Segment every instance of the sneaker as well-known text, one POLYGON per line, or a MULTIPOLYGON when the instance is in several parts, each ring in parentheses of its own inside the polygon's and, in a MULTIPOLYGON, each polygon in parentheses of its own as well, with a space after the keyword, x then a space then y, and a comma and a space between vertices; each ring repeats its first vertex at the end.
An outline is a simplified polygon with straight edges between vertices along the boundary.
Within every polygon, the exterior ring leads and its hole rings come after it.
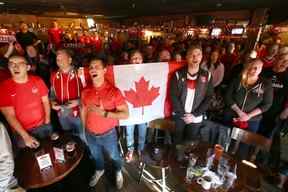
POLYGON ((125 158, 126 162, 128 163, 132 161, 133 159, 133 150, 130 150, 126 153, 125 158))
POLYGON ((96 170, 94 174, 90 180, 89 185, 91 187, 97 186, 96 185, 101 177, 104 173, 104 170, 96 170))
POLYGON ((119 191, 123 186, 124 181, 122 171, 118 171, 117 173, 116 171, 116 186, 119 191))

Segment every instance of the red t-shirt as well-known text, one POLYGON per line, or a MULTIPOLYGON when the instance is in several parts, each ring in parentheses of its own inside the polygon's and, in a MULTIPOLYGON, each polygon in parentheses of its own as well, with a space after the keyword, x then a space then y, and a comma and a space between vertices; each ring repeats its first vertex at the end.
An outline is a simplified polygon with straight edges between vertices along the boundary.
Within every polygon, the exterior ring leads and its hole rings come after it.
POLYGON ((231 54, 226 53, 228 54, 223 55, 220 60, 224 65, 225 66, 225 70, 227 69, 231 69, 234 65, 238 63, 238 58, 236 54, 235 53, 231 54))
POLYGON ((59 47, 60 49, 62 38, 63 30, 59 28, 50 28, 48 31, 49 43, 51 43, 55 45, 57 50, 59 47))
MULTIPOLYGON (((81 98, 82 104, 86 107, 93 105, 100 106, 101 102, 103 107, 106 111, 114 112, 115 111, 117 106, 124 105, 126 104, 125 100, 120 91, 120 90, 109 83, 105 81, 105 82, 101 87, 97 88, 91 86, 86 88, 82 92, 81 98)), ((85 119, 86 128, 92 133, 97 134, 101 134, 105 133, 113 128, 118 125, 118 119, 106 118, 98 115, 94 112, 87 112, 86 121, 85 119)))
POLYGON ((28 82, 24 83, 16 83, 13 79, 9 79, 1 83, 0 88, 0 107, 10 107, 8 106, 14 107, 15 113, 16 113, 16 117, 25 130, 29 130, 33 128, 37 127, 43 124, 45 120, 45 114, 44 107, 42 101, 42 97, 48 95, 48 90, 44 82, 40 78, 40 77, 29 75, 28 82))
POLYGON ((261 59, 263 63, 263 68, 272 68, 275 61, 275 58, 269 59, 268 59, 265 57, 261 59))

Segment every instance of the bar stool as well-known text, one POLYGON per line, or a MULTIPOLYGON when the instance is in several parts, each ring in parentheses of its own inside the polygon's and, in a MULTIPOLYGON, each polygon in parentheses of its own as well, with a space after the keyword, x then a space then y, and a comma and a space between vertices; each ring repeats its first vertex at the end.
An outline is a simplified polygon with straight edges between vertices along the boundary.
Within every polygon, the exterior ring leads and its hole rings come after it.
POLYGON ((152 139, 153 140, 152 144, 148 144, 145 149, 142 160, 140 164, 140 173, 138 181, 139 184, 142 178, 153 186, 158 191, 164 192, 168 192, 172 191, 167 185, 166 181, 167 173, 168 168, 169 170, 169 165, 170 157, 172 157, 171 151, 169 146, 165 145, 160 145, 158 140, 163 139, 165 144, 169 144, 169 142, 167 143, 164 141, 167 139, 167 135, 175 130, 175 123, 170 119, 157 119, 150 122, 148 127, 154 130, 154 135, 152 139), (157 169, 161 169, 161 178, 157 179, 148 169, 145 168, 148 166, 157 169), (165 131, 165 136, 160 138, 159 131, 165 131))
POLYGON ((159 139, 160 141, 162 138, 164 144, 172 144, 171 139, 171 132, 172 134, 175 130, 175 122, 173 121, 169 118, 159 118, 161 119, 157 119, 153 120, 148 123, 149 133, 148 140, 150 140, 150 143, 159 143, 159 139), (160 136, 160 132, 164 132, 164 136, 160 136))

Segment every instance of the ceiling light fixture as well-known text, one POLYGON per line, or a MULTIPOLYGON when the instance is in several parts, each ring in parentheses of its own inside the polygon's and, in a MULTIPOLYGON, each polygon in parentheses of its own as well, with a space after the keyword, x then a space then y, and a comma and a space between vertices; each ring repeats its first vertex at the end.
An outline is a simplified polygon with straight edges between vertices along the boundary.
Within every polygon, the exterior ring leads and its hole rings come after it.
POLYGON ((4 5, 6 3, 4 2, 0 2, 0 5, 4 5))
POLYGON ((218 7, 222 7, 224 5, 221 3, 217 3, 216 6, 218 7))
POLYGON ((104 17, 104 15, 102 14, 95 14, 92 16, 97 17, 104 17))

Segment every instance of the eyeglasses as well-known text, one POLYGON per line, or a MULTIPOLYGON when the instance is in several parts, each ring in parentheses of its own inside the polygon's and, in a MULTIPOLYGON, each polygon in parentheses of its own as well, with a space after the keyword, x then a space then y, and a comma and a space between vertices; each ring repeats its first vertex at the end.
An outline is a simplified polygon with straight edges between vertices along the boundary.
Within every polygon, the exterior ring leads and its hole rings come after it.
POLYGON ((21 65, 25 65, 28 64, 24 61, 17 62, 13 62, 9 61, 8 63, 8 67, 13 67, 21 65))

